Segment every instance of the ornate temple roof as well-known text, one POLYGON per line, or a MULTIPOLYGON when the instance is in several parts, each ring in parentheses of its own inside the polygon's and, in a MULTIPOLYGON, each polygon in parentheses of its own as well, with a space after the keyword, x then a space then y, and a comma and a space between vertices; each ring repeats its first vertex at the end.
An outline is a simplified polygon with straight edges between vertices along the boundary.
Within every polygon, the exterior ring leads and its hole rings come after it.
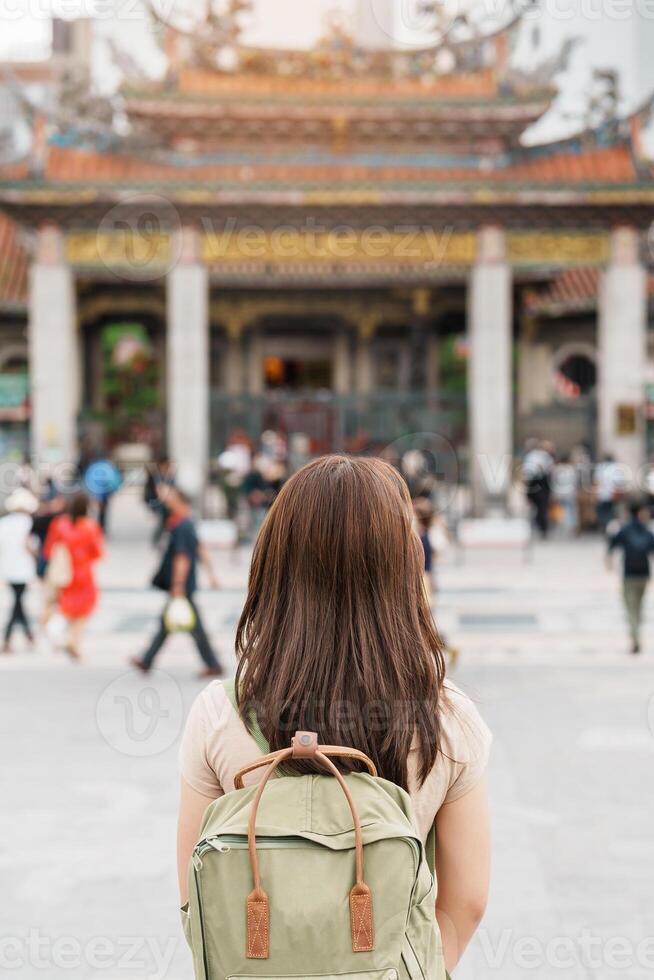
POLYGON ((166 163, 126 154, 49 145, 39 174, 32 173, 28 159, 0 169, 0 182, 13 181, 18 189, 50 184, 56 186, 88 184, 111 187, 169 188, 201 185, 206 190, 295 188, 301 190, 355 187, 370 191, 397 188, 431 191, 436 196, 447 186, 534 186, 581 185, 596 186, 637 184, 643 178, 628 142, 610 146, 580 147, 556 147, 546 154, 537 148, 492 167, 481 167, 474 161, 446 161, 436 155, 425 154, 406 159, 376 154, 355 156, 344 154, 334 157, 311 157, 267 159, 258 156, 228 157, 206 161, 166 163))
POLYGON ((528 226, 536 209, 555 226, 576 207, 594 211, 594 222, 635 219, 643 225, 654 218, 654 182, 651 164, 642 158, 636 137, 640 120, 649 114, 649 103, 627 119, 609 118, 569 139, 527 148, 520 140, 525 129, 545 112, 556 91, 551 81, 572 48, 567 41, 563 53, 528 72, 512 70, 508 56, 515 21, 482 37, 460 24, 436 44, 420 51, 362 50, 338 26, 310 52, 246 48, 240 44, 237 17, 249 4, 233 0, 230 17, 210 20, 195 31, 167 30, 168 73, 158 82, 134 78, 123 87, 119 105, 88 96, 79 86, 69 85, 57 113, 34 115, 32 152, 23 160, 0 166, 0 207, 29 226, 46 218, 87 225, 101 219, 111 204, 130 194, 159 194, 192 221, 212 208, 283 207, 287 213, 304 207, 401 208, 440 208, 434 220, 473 226, 480 220, 504 219, 497 209, 510 208, 513 223, 528 226))

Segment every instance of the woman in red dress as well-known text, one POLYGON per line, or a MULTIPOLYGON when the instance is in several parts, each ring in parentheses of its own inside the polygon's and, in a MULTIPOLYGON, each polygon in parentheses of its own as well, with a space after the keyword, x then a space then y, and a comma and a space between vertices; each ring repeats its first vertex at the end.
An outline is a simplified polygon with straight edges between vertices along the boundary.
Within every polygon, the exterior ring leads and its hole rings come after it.
POLYGON ((99 524, 88 517, 89 500, 85 493, 78 493, 72 498, 67 513, 58 518, 51 525, 44 545, 44 556, 49 561, 56 546, 62 545, 70 557, 70 571, 69 582, 61 587, 58 594, 58 610, 69 622, 66 650, 72 658, 79 659, 81 637, 85 623, 97 604, 98 594, 93 565, 103 555, 103 537, 99 524))

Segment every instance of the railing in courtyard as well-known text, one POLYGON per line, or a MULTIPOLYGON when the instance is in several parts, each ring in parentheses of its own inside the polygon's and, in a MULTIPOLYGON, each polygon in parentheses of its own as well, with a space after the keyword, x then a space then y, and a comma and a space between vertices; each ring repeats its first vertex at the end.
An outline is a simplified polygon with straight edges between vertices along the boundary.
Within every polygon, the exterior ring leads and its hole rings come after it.
POLYGON ((271 429, 284 433, 288 438, 302 433, 309 441, 311 454, 317 454, 335 451, 378 451, 398 441, 400 454, 410 448, 411 436, 438 437, 448 441, 458 453, 463 451, 467 441, 465 395, 457 393, 401 393, 389 391, 376 391, 367 395, 338 395, 331 393, 305 393, 271 392, 260 395, 228 395, 214 390, 211 396, 211 450, 213 455, 221 451, 236 431, 245 432, 256 444, 262 432, 271 429))

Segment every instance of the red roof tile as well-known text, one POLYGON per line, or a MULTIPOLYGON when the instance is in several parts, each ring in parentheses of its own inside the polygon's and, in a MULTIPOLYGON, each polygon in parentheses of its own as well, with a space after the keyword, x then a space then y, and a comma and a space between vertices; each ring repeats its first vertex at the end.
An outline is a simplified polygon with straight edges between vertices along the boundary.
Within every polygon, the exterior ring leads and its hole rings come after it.
MULTIPOLYGON (((621 145, 604 148, 593 148, 580 153, 561 151, 531 157, 505 167, 485 170, 473 167, 426 167, 400 163, 375 166, 346 161, 322 163, 216 163, 183 166, 156 162, 138 157, 53 146, 49 148, 44 180, 51 183, 184 183, 260 183, 290 186, 308 183, 382 185, 386 183, 432 184, 473 182, 494 185, 513 182, 538 185, 587 183, 594 184, 629 183, 639 180, 628 146, 621 145)), ((25 169, 0 170, 0 180, 25 180, 25 169)))
MULTIPOLYGON (((530 290, 525 294, 524 301, 527 312, 534 314, 541 313, 553 313, 593 311, 596 307, 601 273, 597 267, 577 267, 561 270, 550 283, 539 289, 530 290)), ((648 281, 648 294, 654 298, 654 274, 650 274, 648 281)))

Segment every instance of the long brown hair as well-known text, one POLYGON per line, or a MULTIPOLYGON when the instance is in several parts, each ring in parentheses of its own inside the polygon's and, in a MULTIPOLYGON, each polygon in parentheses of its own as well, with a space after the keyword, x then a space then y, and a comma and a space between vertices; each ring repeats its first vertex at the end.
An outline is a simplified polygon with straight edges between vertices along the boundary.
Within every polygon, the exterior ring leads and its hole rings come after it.
MULTIPOLYGON (((272 750, 287 747, 295 730, 317 730, 321 743, 351 745, 372 757, 380 775, 406 788, 408 755, 415 737, 419 755, 419 781, 424 782, 439 752, 441 689, 445 671, 442 648, 424 590, 422 546, 412 530, 410 497, 404 480, 390 465, 378 459, 332 455, 315 460, 298 471, 285 483, 263 524, 254 549, 247 597, 235 637, 238 662, 236 681, 240 711, 250 731, 254 714, 272 750)), ((360 768, 355 764, 343 763, 343 770, 360 768)), ((295 767, 308 772, 307 763, 296 763, 295 767)))

